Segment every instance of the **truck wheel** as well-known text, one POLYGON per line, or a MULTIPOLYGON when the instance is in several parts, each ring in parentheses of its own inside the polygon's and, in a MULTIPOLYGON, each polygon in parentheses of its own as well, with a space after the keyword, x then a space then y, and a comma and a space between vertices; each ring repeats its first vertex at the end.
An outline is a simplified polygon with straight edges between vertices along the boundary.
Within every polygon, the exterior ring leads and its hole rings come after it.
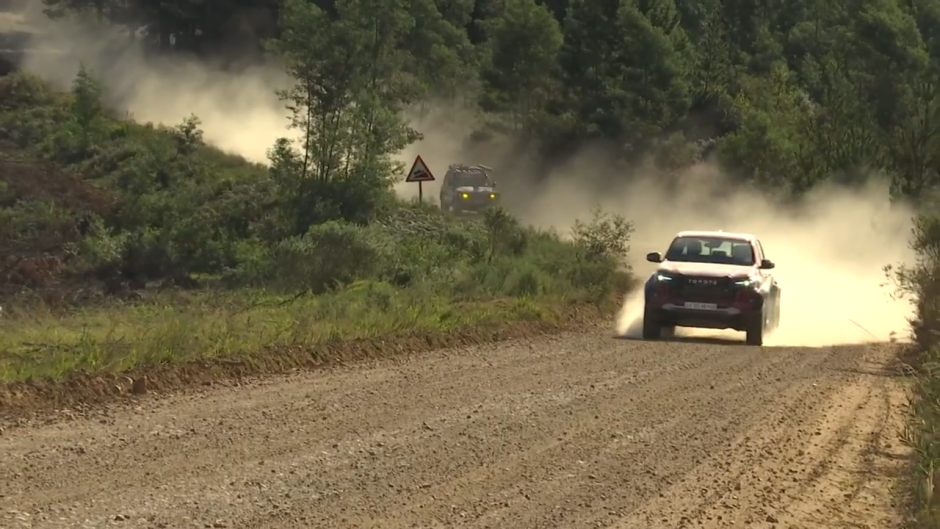
POLYGON ((746 345, 762 346, 764 333, 766 325, 764 312, 762 310, 761 313, 750 322, 746 330, 746 345))
POLYGON ((662 334, 662 327, 660 324, 651 313, 650 311, 646 310, 644 312, 642 328, 642 338, 648 340, 655 340, 660 338, 662 334))

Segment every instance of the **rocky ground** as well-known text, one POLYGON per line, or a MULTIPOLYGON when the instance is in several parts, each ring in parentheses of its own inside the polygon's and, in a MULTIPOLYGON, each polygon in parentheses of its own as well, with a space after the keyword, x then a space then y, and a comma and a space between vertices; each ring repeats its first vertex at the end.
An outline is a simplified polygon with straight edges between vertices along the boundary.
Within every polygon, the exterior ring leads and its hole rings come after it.
POLYGON ((294 375, 174 396, 153 397, 59 419, 4 424, 0 442, 0 527, 279 527, 478 527, 511 528, 568 527, 675 528, 679 527, 888 528, 902 525, 905 498, 896 490, 907 463, 899 436, 905 420, 906 391, 896 366, 896 348, 887 344, 817 348, 754 348, 731 343, 647 342, 621 340, 593 331, 420 355, 403 360, 294 375))

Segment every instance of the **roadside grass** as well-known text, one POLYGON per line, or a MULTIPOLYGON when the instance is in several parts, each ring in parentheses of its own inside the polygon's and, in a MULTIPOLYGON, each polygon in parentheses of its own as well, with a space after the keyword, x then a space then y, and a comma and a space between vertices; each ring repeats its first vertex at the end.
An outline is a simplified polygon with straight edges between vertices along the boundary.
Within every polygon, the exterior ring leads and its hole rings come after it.
POLYGON ((36 309, 22 312, 10 311, 0 322, 0 383, 62 379, 73 373, 121 372, 134 368, 216 359, 249 360, 259 354, 277 354, 277 349, 292 346, 313 346, 361 339, 397 337, 425 333, 445 333, 511 322, 556 322, 569 309, 583 301, 558 297, 509 297, 455 301, 452 297, 418 289, 398 289, 382 282, 360 282, 340 291, 316 296, 279 296, 257 292, 176 294, 160 296, 146 302, 119 306, 78 309, 64 315, 36 309))
POLYGON ((915 392, 912 404, 913 421, 903 440, 915 450, 914 474, 913 485, 915 496, 915 509, 916 520, 913 526, 918 529, 940 529, 940 348, 934 346, 923 352, 917 362, 918 373, 915 379, 915 392))

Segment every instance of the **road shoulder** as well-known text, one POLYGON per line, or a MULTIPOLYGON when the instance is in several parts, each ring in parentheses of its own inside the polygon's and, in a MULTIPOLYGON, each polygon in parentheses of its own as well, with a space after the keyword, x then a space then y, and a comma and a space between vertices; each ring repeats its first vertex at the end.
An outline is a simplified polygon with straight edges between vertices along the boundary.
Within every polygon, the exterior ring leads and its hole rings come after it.
POLYGON ((198 392, 213 386, 247 386, 261 378, 346 365, 365 365, 378 362, 396 361, 413 355, 503 342, 508 340, 529 339, 569 332, 608 332, 610 312, 592 305, 574 305, 539 320, 506 321, 498 325, 469 326, 444 332, 404 333, 400 335, 340 341, 334 343, 284 347, 260 352, 249 359, 219 357, 196 361, 138 367, 124 372, 74 373, 61 380, 0 384, 0 427, 12 427, 33 419, 51 420, 65 413, 72 416, 90 413, 112 405, 136 406, 146 399, 179 393, 198 392))

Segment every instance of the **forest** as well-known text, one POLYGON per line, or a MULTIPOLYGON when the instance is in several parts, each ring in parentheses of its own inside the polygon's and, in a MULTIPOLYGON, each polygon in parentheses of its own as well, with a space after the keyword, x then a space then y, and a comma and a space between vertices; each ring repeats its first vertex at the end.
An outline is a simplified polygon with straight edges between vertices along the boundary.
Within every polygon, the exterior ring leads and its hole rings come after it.
MULTIPOLYGON (((913 297, 919 312, 912 326, 924 366, 940 359, 940 218, 935 216, 940 156, 940 0, 699 0, 43 0, 49 18, 82 18, 117 29, 152 55, 191 57, 236 70, 248 64, 280 63, 296 83, 280 95, 304 141, 272 144, 269 168, 251 164, 205 145, 197 116, 175 127, 129 124, 101 104, 104 87, 91 71, 82 70, 69 94, 60 94, 24 72, 0 79, 0 141, 17 155, 49 163, 108 191, 112 205, 82 214, 82 229, 67 242, 69 277, 121 278, 125 286, 156 281, 264 290, 292 297, 301 289, 317 294, 318 318, 381 320, 390 311, 404 319, 375 324, 374 335, 420 322, 433 331, 455 326, 454 299, 477 308, 471 320, 504 319, 505 309, 536 319, 547 310, 532 299, 552 299, 556 306, 610 298, 631 284, 622 264, 633 227, 628 219, 601 211, 575 226, 571 239, 526 227, 506 211, 494 211, 479 223, 456 223, 425 207, 397 201, 391 187, 404 169, 392 157, 420 137, 403 116, 403 111, 424 104, 459 101, 474 108, 486 123, 477 133, 504 137, 537 154, 546 167, 565 161, 587 147, 602 149, 625 168, 619 178, 631 179, 630 167, 653 166, 667 179, 681 178, 683 169, 704 160, 716 161, 741 184, 796 201, 824 182, 857 187, 874 178, 890 183, 891 197, 919 208, 911 243, 920 258, 888 272, 901 294, 913 297), (414 313, 415 299, 430 309, 414 313)), ((107 364, 128 356, 156 358, 174 346, 192 356, 238 341, 247 349, 270 345, 244 336, 232 339, 233 314, 258 309, 239 297, 221 318, 204 324, 191 344, 177 345, 185 310, 165 329, 164 344, 123 354, 104 329, 91 347, 85 334, 66 345, 84 348, 91 364, 107 364)), ((923 377, 916 409, 924 421, 915 441, 925 473, 939 460, 940 378, 923 377)), ((23 198, 24 190, 8 181, 5 217, 19 226, 69 227, 76 223, 72 212, 51 212, 23 198)), ((339 324, 301 333, 297 309, 280 308, 280 318, 296 322, 270 342, 325 340, 362 332, 339 324)), ((41 369, 7 366, 7 380, 68 371, 68 347, 41 369)), ((932 493, 921 491, 924 525, 939 527, 932 493)))
MULTIPOLYGON (((471 98, 490 119, 492 127, 537 145, 547 157, 564 158, 588 144, 604 143, 628 164, 648 156, 673 169, 713 153, 744 179, 800 194, 826 178, 852 185, 876 170, 892 180, 895 194, 919 201, 935 183, 937 40, 940 6, 932 0, 904 2, 873 0, 781 3, 741 0, 688 2, 673 0, 602 1, 598 2, 514 0, 402 0, 389 3, 361 0, 300 2, 252 1, 43 0, 51 17, 80 12, 126 29, 128 35, 157 52, 223 58, 232 62, 261 61, 273 54, 286 61, 292 75, 310 89, 289 94, 292 100, 309 99, 323 117, 353 98, 392 111, 430 99, 471 98), (314 73, 326 65, 327 76, 314 73)), ((385 122, 373 131, 377 143, 391 150, 409 140, 408 131, 385 122)))

